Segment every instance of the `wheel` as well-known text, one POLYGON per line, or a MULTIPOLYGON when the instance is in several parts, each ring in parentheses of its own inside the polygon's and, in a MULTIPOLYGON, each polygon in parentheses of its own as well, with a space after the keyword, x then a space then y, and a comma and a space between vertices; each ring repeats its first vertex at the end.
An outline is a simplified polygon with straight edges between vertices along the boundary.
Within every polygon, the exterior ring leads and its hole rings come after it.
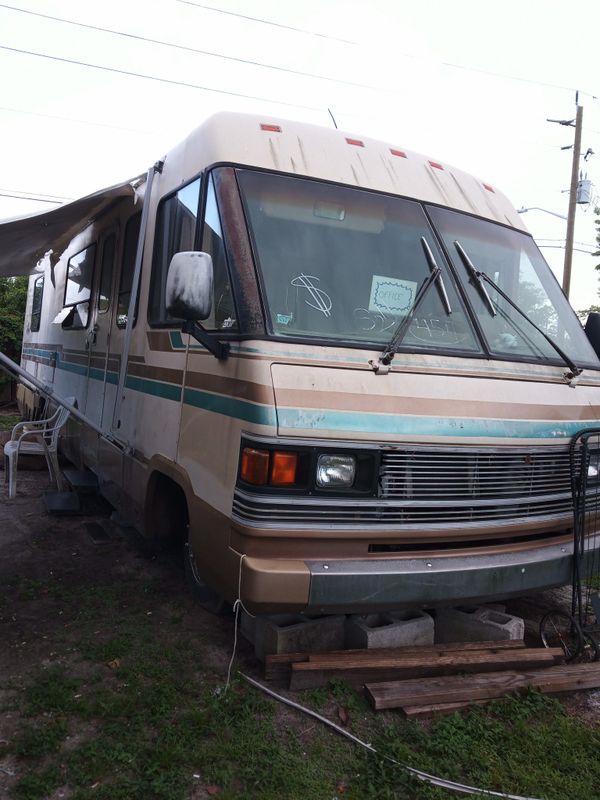
POLYGON ((208 585, 200 575, 190 540, 189 527, 186 528, 184 547, 184 568, 187 581, 197 602, 206 610, 216 615, 222 614, 225 609, 226 605, 225 600, 218 592, 208 585))
POLYGON ((566 612, 554 610, 544 615, 540 623, 540 637, 545 647, 561 647, 565 654, 567 663, 577 657, 583 650, 584 643, 583 634, 577 621, 566 612))

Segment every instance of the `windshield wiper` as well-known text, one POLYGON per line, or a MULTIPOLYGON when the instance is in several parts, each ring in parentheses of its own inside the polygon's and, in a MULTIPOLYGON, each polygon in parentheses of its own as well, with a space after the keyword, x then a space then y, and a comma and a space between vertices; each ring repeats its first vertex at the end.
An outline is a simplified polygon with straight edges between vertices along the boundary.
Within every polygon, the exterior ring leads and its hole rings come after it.
POLYGON ((463 263, 472 274, 473 279, 476 281, 476 285, 481 287, 482 295, 486 298, 493 316, 496 316, 496 311, 483 282, 486 282, 513 308, 536 330, 541 334, 569 368, 569 372, 566 372, 564 376, 566 380, 572 381, 582 373, 583 369, 578 367, 562 349, 529 317, 527 313, 520 308, 487 274, 475 268, 465 251, 458 241, 454 241, 454 245, 463 263))
POLYGON ((420 240, 431 274, 423 281, 407 314, 399 324, 386 348, 377 360, 370 360, 369 363, 376 374, 387 374, 391 363, 397 350, 408 330, 416 312, 432 285, 437 283, 441 298, 447 314, 451 314, 452 312, 441 274, 441 269, 436 263, 425 237, 421 237, 420 240))
POLYGON ((487 306, 493 318, 497 314, 492 301, 486 289, 482 279, 482 273, 479 272, 472 263, 467 254, 459 242, 455 240, 454 245, 463 263, 470 275, 470 283, 476 287, 487 306))

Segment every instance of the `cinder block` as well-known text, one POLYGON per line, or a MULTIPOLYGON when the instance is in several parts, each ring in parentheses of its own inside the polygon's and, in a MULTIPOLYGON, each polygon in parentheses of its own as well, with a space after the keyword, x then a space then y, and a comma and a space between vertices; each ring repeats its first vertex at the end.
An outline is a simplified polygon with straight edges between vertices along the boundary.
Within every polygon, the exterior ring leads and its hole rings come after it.
POLYGON ((524 635, 524 619, 489 608, 481 607, 461 607, 457 608, 444 608, 436 610, 435 623, 435 643, 452 642, 514 640, 522 639, 524 635))
POLYGON ((309 617, 299 614, 259 615, 252 621, 253 625, 246 623, 241 632, 254 643, 255 654, 261 661, 268 654, 295 652, 323 652, 342 649, 344 645, 345 633, 345 615, 314 617, 309 617))
POLYGON ((423 645, 434 644, 434 622, 432 616, 421 610, 410 611, 386 612, 363 615, 353 615, 348 618, 346 624, 346 647, 351 648, 379 648, 423 645))

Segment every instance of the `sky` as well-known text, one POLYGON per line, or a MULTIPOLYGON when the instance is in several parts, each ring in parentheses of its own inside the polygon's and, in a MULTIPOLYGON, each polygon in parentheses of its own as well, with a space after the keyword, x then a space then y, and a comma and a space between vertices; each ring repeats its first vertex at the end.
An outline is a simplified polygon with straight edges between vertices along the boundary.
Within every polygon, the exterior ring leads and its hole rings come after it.
MULTIPOLYGON (((574 129, 545 121, 575 119, 577 89, 583 112, 582 152, 597 152, 579 165, 600 197, 600 77, 597 62, 600 5, 589 0, 505 0, 501 3, 483 0, 309 0, 118 0, 18 0, 0 4, 0 136, 4 156, 0 173, 0 220, 40 211, 141 174, 211 114, 227 109, 333 126, 332 115, 341 130, 380 139, 470 172, 505 192, 517 208, 542 208, 525 212, 524 220, 560 281, 567 222, 554 214, 567 216, 572 156, 574 129)), ((598 276, 592 256, 596 235, 593 204, 578 206, 570 303, 578 310, 600 302, 598 276)))

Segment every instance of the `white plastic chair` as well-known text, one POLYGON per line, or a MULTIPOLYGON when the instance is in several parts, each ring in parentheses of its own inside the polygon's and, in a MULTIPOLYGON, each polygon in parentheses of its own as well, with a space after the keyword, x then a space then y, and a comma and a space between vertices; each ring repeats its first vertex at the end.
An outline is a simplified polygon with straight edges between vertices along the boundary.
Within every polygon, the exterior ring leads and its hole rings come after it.
MULTIPOLYGON (((56 482, 59 491, 63 491, 63 481, 58 462, 58 439, 60 431, 67 421, 70 411, 60 405, 55 413, 50 417, 44 420, 20 422, 12 430, 11 440, 4 445, 5 467, 5 481, 9 486, 9 499, 14 499, 16 492, 16 474, 18 466, 18 458, 20 454, 31 455, 43 455, 46 460, 51 479, 56 482)), ((70 405, 75 405, 76 397, 67 397, 66 402, 70 405)))

